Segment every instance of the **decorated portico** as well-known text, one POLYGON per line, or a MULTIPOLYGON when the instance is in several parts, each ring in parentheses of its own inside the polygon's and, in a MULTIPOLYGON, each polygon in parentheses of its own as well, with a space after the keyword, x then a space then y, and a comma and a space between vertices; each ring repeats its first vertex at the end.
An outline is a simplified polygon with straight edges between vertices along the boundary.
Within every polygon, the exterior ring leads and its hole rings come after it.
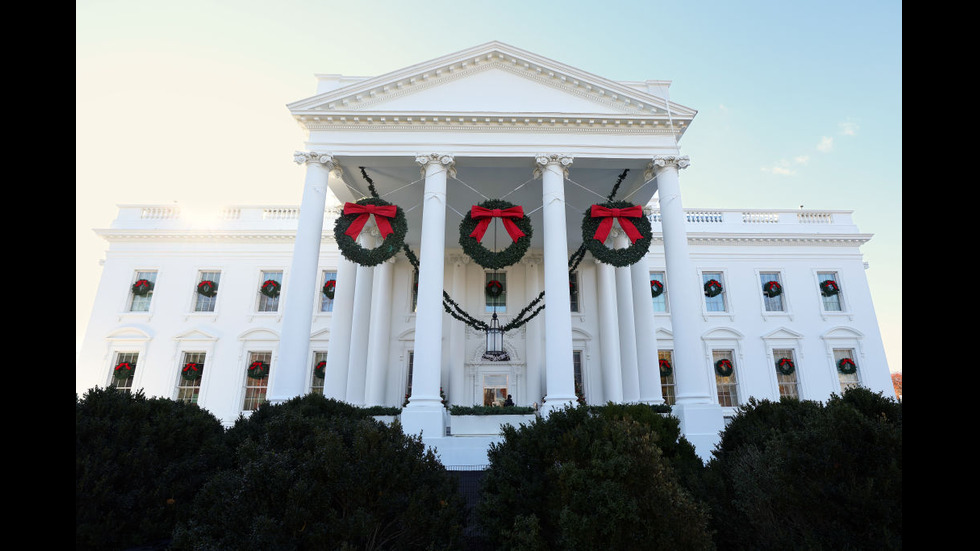
MULTIPOLYGON (((279 365, 270 375, 268 399, 278 402, 306 392, 314 297, 319 290, 318 263, 328 189, 349 209, 336 215, 364 221, 346 234, 366 256, 345 255, 338 267, 323 394, 359 405, 388 404, 401 390, 388 388, 409 354, 408 400, 400 416, 405 430, 431 439, 444 437, 447 425, 443 393, 451 404, 482 404, 477 377, 502 376, 520 405, 540 404, 544 413, 577 402, 575 343, 593 358, 589 400, 662 403, 653 314, 649 304, 649 270, 644 258, 651 241, 631 220, 646 220, 642 209, 658 191, 676 365, 702 364, 696 317, 700 309, 700 292, 688 248, 679 172, 689 164, 677 144, 696 112, 668 100, 666 81, 614 82, 504 44, 493 42, 377 77, 318 76, 318 94, 287 106, 308 135, 305 148, 293 157, 307 172, 283 318, 279 365), (478 266, 460 243, 460 223, 479 204, 496 199, 520 206, 533 230, 528 251, 512 266, 492 269, 478 266), (571 306, 569 272, 589 250, 595 262, 596 309, 576 314, 571 306), (497 365, 472 351, 486 340, 474 328, 499 316, 502 321, 521 321, 519 328, 504 332, 503 347, 514 352, 497 365), (403 314, 392 307, 393 285, 417 271, 416 309, 405 318, 410 326, 394 339, 392 320, 403 314), (474 281, 479 272, 507 275, 507 300, 502 311, 483 302, 484 280, 474 281), (396 215, 405 217, 404 232, 388 227, 396 215), (544 291, 543 308, 528 309, 544 291), (600 319, 599 323, 575 324, 576 319, 600 319), (585 236, 595 219, 600 229, 585 236), (606 210, 593 212, 592 205, 607 205, 606 210)), ((714 382, 703 369, 677 369, 675 412, 691 442, 713 442, 722 426, 721 410, 713 398, 714 382)), ((498 208, 480 242, 496 253, 516 242, 498 208)))

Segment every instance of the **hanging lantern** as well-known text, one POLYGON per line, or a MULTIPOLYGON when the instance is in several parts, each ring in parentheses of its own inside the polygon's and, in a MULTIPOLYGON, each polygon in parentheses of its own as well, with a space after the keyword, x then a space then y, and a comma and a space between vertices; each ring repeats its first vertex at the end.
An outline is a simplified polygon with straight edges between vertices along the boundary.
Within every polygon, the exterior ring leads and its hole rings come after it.
POLYGON ((498 318, 496 313, 494 313, 486 333, 486 351, 482 358, 493 361, 505 361, 509 360, 509 355, 503 350, 503 338, 504 332, 500 326, 498 318))

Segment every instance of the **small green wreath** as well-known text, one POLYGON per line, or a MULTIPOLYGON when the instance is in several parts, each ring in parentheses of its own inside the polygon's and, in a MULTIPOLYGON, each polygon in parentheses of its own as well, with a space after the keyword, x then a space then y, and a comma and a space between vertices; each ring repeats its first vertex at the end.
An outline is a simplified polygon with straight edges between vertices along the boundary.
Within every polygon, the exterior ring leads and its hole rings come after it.
POLYGON ((326 298, 333 300, 335 298, 336 286, 336 280, 327 280, 324 285, 322 291, 326 298))
POLYGON ((716 280, 712 279, 704 284, 704 288, 705 296, 711 297, 715 297, 721 293, 723 289, 721 284, 716 280))
POLYGON ((459 227, 459 242, 464 253, 480 266, 489 269, 500 269, 514 264, 520 260, 529 249, 533 232, 530 219, 520 207, 499 199, 489 199, 474 206, 461 221, 459 227), (478 227, 485 231, 487 222, 499 217, 508 228, 508 233, 512 241, 509 246, 499 252, 493 252, 481 244, 483 232, 478 231, 478 227), (495 211, 496 216, 487 216, 485 211, 495 211), (520 231, 512 233, 514 228, 520 231), (524 234, 515 238, 520 233, 524 234), (506 216, 509 210, 510 216, 506 216))
POLYGON ((820 282, 820 290, 823 295, 828 297, 830 296, 837 295, 840 291, 839 287, 836 282, 836 281, 828 279, 820 282))
POLYGON ((783 375, 791 375, 795 370, 795 366, 792 360, 784 357, 779 359, 776 363, 776 367, 777 371, 783 375))
POLYGON ((268 376, 269 372, 269 364, 260 360, 255 360, 247 369, 248 377, 255 379, 262 379, 268 376))
POLYGON ((733 366, 731 361, 726 358, 722 358, 715 363, 715 370, 718 375, 722 377, 728 377, 732 375, 733 371, 733 366))
POLYGON ((650 281, 652 297, 655 298, 661 295, 664 291, 664 287, 663 283, 658 280, 652 280, 650 281))
POLYGON ((153 288, 153 283, 146 279, 140 279, 135 282, 132 287, 132 293, 137 296, 146 296, 153 288))
POLYGON ((319 379, 325 379, 325 373, 326 361, 321 361, 316 364, 314 371, 314 376, 319 379))
POLYGON ((855 373, 857 369, 855 362, 849 358, 843 358, 837 362, 837 368, 840 373, 847 375, 855 373))
POLYGON ((129 362, 121 362, 115 366, 114 371, 114 377, 117 379, 126 379, 134 376, 135 366, 129 362))
POLYGON ((361 266, 375 266, 395 256, 402 248, 408 228, 404 210, 380 198, 361 198, 355 203, 346 203, 342 214, 337 217, 334 228, 334 234, 338 247, 345 258, 361 266), (367 249, 358 244, 356 239, 363 225, 373 215, 383 236, 381 244, 372 249, 367 249), (365 213, 364 209, 375 211, 377 207, 395 207, 391 209, 384 209, 390 212, 394 210, 394 216, 380 216, 376 213, 365 213), (386 233, 389 226, 392 233, 386 233))
POLYGON ((260 292, 264 295, 270 298, 277 298, 280 294, 281 288, 281 284, 277 281, 271 279, 264 281, 260 288, 260 292))
POLYGON ((652 230, 650 222, 640 206, 624 201, 612 201, 594 205, 585 213, 582 223, 583 244, 596 260, 617 267, 623 267, 631 265, 642 259, 648 251, 652 240, 652 230), (608 236, 609 230, 613 219, 617 219, 621 227, 631 239, 631 245, 623 249, 611 249, 605 246, 604 242, 608 236))
POLYGON ((204 280, 197 284, 197 293, 203 296, 208 297, 214 297, 217 292, 217 285, 214 281, 208 280, 204 280))
POLYGON ((486 284, 486 293, 489 297, 494 298, 500 297, 503 293, 503 285, 498 280, 492 280, 486 284))
POLYGON ((672 374, 672 367, 669 361, 665 359, 659 359, 659 368, 661 376, 667 377, 672 374))
POLYGON ((783 291, 781 285, 776 281, 767 281, 763 286, 763 292, 766 296, 772 298, 781 295, 783 291))
POLYGON ((181 375, 183 379, 193 381, 201 378, 203 374, 203 364, 193 362, 189 362, 184 364, 181 375))

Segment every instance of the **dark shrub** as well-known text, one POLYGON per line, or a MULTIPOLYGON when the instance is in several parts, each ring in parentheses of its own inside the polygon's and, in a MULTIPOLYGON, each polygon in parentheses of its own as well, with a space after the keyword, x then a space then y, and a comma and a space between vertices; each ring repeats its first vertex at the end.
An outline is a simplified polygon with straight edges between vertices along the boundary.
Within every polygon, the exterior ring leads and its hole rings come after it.
POLYGON ((846 392, 842 397, 832 396, 826 405, 784 399, 778 403, 753 401, 741 408, 730 424, 708 468, 709 484, 714 491, 711 505, 719 549, 900 549, 902 512, 902 443, 901 404, 862 388, 846 392))
POLYGON ((195 494, 215 471, 226 466, 227 453, 223 441, 224 428, 214 416, 195 405, 161 398, 148 399, 142 392, 128 393, 112 388, 96 388, 87 392, 80 401, 76 394, 76 549, 122 549, 169 540, 176 522, 185 517, 195 494))
POLYGON ((256 411, 254 427, 251 420, 240 419, 233 430, 239 443, 236 454, 237 466, 219 474, 197 495, 190 520, 181 524, 175 533, 174 547, 183 549, 454 549, 460 540, 464 509, 453 479, 418 439, 405 436, 398 425, 388 427, 341 403, 311 395, 276 406, 264 406, 256 411))
POLYGON ((661 422, 650 417, 647 424, 632 417, 627 406, 607 409, 582 407, 552 412, 547 419, 539 419, 520 428, 504 427, 504 441, 489 451, 490 466, 486 474, 478 515, 486 537, 499 549, 541 550, 548 549, 579 550, 606 549, 712 549, 706 514, 677 481, 672 469, 657 444, 663 434, 650 426, 661 422))

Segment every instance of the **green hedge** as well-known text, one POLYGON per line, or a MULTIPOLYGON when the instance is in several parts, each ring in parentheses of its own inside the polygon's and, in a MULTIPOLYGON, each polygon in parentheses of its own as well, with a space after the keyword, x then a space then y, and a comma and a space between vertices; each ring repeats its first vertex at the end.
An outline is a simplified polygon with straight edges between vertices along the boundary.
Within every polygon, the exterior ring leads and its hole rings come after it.
POLYGON ((531 407, 521 406, 465 406, 453 405, 449 410, 451 415, 475 415, 479 416, 484 415, 520 415, 535 414, 535 409, 531 407))

